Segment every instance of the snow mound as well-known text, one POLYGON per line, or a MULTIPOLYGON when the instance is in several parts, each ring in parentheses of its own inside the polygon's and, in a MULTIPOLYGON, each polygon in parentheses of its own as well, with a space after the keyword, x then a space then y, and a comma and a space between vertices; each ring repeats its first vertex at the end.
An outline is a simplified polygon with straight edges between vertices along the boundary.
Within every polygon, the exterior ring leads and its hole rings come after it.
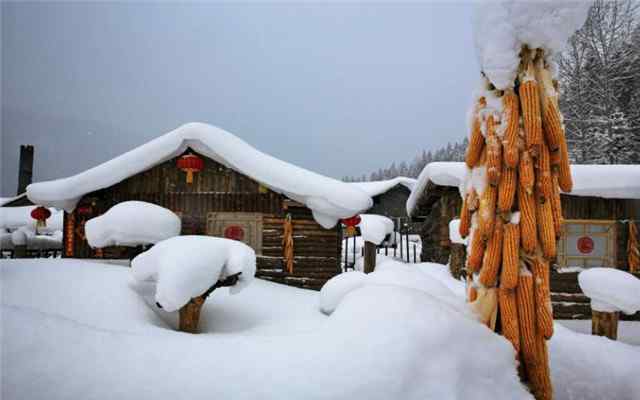
POLYGON ((511 1, 486 1, 476 5, 473 24, 476 53, 481 69, 492 83, 500 90, 512 87, 517 74, 520 48, 525 44, 532 48, 542 48, 550 55, 562 50, 568 39, 586 20, 590 2, 570 1, 511 1))
POLYGON ((361 220, 358 226, 359 226, 363 240, 378 244, 382 243, 386 236, 394 232, 394 222, 389 218, 384 216, 372 214, 360 214, 361 220))
POLYGON ((452 243, 461 244, 467 245, 466 244, 466 240, 461 237, 459 231, 460 223, 460 219, 454 219, 450 221, 449 226, 449 238, 452 243))
POLYGON ((392 179, 379 181, 349 182, 349 184, 354 186, 366 192, 369 196, 374 197, 379 195, 385 193, 398 185, 402 185, 412 191, 416 183, 416 179, 404 177, 397 177, 392 179))
POLYGON ((640 279, 627 272, 613 268, 590 268, 590 269, 580 272, 578 276, 579 285, 585 295, 591 299, 591 306, 593 310, 604 312, 610 312, 621 311, 627 314, 632 314, 640 310, 640 279))
POLYGON ((239 280, 230 290, 233 294, 239 292, 251 282, 254 277, 256 268, 256 257, 253 249, 241 242, 227 239, 205 236, 177 236, 158 243, 149 250, 134 258, 131 265, 133 276, 137 281, 144 281, 151 280, 156 282, 156 301, 167 311, 176 311, 186 304, 189 300, 202 294, 218 281, 235 274, 240 273, 239 280))
MULTIPOLYGON (((589 196, 605 198, 640 199, 640 165, 628 165, 618 164, 616 165, 571 165, 571 172, 574 184, 570 196, 589 196)), ((481 182, 485 181, 482 176, 485 168, 475 168, 470 172, 464 162, 434 162, 427 165, 418 177, 418 181, 407 202, 407 212, 410 217, 414 213, 418 200, 424 196, 429 182, 441 186, 457 187, 464 194, 472 185, 480 194, 483 189, 481 182)))
POLYGON ((126 201, 113 206, 104 214, 89 220, 85 225, 85 231, 88 243, 93 248, 101 248, 109 246, 134 246, 152 244, 179 235, 181 230, 181 219, 171 211, 155 204, 139 201, 126 201))
POLYGON ((360 271, 350 271, 335 276, 325 283, 321 289, 319 296, 319 307, 322 312, 326 314, 331 314, 342 300, 346 294, 364 285, 367 275, 360 271))
POLYGON ((333 227, 340 218, 350 217, 371 207, 373 203, 371 198, 359 188, 287 163, 259 151, 234 135, 219 128, 203 123, 188 123, 162 136, 104 163, 81 173, 67 178, 32 184, 27 187, 27 195, 32 202, 71 211, 84 194, 111 186, 131 176, 151 168, 181 154, 189 148, 259 182, 272 190, 304 204, 311 209, 317 222, 326 228, 333 227))

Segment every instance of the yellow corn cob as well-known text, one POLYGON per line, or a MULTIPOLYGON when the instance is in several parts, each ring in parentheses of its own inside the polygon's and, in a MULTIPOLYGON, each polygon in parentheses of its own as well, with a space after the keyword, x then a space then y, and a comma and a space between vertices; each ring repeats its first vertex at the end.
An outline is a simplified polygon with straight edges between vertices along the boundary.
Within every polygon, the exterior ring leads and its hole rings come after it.
POLYGON ((536 337, 536 346, 537 344, 536 355, 538 362, 533 371, 529 373, 532 386, 533 393, 536 400, 552 400, 553 396, 553 391, 551 382, 550 371, 548 360, 548 351, 547 344, 543 336, 538 334, 536 337))
POLYGON ((540 100, 538 90, 538 84, 533 77, 532 70, 533 66, 530 62, 527 68, 527 73, 522 77, 519 89, 519 95, 522 114, 524 124, 526 147, 530 152, 532 156, 537 157, 539 151, 539 147, 542 141, 542 125, 540 109, 540 100))
POLYGON ((480 235, 477 228, 472 230, 471 237, 471 244, 468 255, 467 260, 467 269, 472 272, 476 272, 480 269, 484 253, 485 243, 482 238, 481 233, 480 235))
POLYGON ((534 283, 534 289, 536 309, 536 324, 538 332, 546 339, 550 339, 553 334, 553 312, 550 299, 549 262, 537 256, 531 264, 534 283))
POLYGON ((537 241, 536 210, 536 206, 533 194, 528 194, 522 185, 518 185, 518 201, 520 212, 520 237, 523 250, 530 254, 534 252, 536 247, 537 241))
POLYGON ((513 205, 516 189, 517 183, 517 174, 516 169, 505 169, 502 174, 502 176, 499 185, 498 202, 497 207, 499 212, 504 213, 510 211, 513 205))
POLYGON ((472 124, 472 129, 466 154, 465 161, 468 167, 472 168, 477 165, 478 162, 485 144, 485 140, 481 131, 481 122, 478 114, 480 109, 484 108, 486 105, 486 100, 484 97, 480 97, 476 106, 475 113, 472 124))
POLYGON ((544 257, 548 260, 553 260, 556 256, 556 233, 555 235, 552 207, 550 201, 542 203, 536 202, 536 220, 539 237, 544 257))
POLYGON ((550 151, 550 162, 552 169, 557 169, 559 166, 561 162, 561 154, 560 149, 558 149, 554 151, 550 151))
POLYGON ((467 193, 467 196, 463 202, 460 215, 459 233, 462 238, 466 238, 469 235, 471 223, 471 213, 468 207, 468 200, 469 196, 467 193))
POLYGON ((487 120, 487 136, 486 140, 487 158, 486 164, 488 183, 493 186, 495 186, 499 183, 502 170, 502 148, 495 131, 495 125, 493 116, 489 116, 487 120))
POLYGON ((553 193, 551 205, 552 205, 552 211, 554 223, 554 229, 556 236, 556 240, 559 240, 562 230, 562 226, 564 222, 564 219, 562 215, 562 208, 561 201, 560 192, 558 184, 558 173, 555 169, 552 173, 552 185, 553 193))
POLYGON ((519 152, 517 142, 519 131, 519 101, 517 96, 512 89, 508 89, 502 99, 504 112, 507 122, 505 131, 503 144, 504 148, 504 152, 503 152, 505 164, 507 168, 514 168, 518 166, 519 152))
POLYGON ((531 194, 533 193, 533 188, 535 179, 534 172, 534 168, 533 161, 528 151, 524 151, 520 156, 519 165, 519 179, 520 185, 524 187, 526 193, 531 194))
POLYGON ((515 290, 500 288, 498 294, 500 315, 502 326, 502 333, 504 337, 512 343, 516 354, 520 353, 520 335, 518 323, 518 313, 516 295, 515 290))
POLYGON ((518 282, 519 264, 520 229, 518 225, 512 223, 504 224, 503 250, 502 253, 502 266, 500 278, 500 287, 504 289, 512 289, 516 287, 518 282))
POLYGON ((471 188, 468 193, 467 196, 468 207, 470 212, 474 212, 478 209, 479 205, 479 198, 475 189, 471 188))
POLYGON ((538 349, 535 313, 535 303, 533 291, 533 279, 529 271, 520 274, 516 290, 516 298, 518 310, 518 322, 520 334, 520 348, 526 371, 528 377, 534 387, 536 382, 532 382, 541 362, 538 349))
POLYGON ((560 143, 560 163, 558 169, 559 173, 558 177, 559 185, 563 192, 567 193, 571 192, 573 184, 569 160, 567 145, 566 141, 564 137, 562 137, 560 143))
POLYGON ((478 211, 478 230, 480 235, 485 242, 492 236, 495 220, 495 214, 497 198, 497 188, 488 184, 482 194, 480 199, 480 203, 478 211))
POLYGON ((634 221, 630 220, 628 223, 629 227, 628 231, 627 252, 628 264, 630 272, 639 272, 640 268, 640 248, 638 242, 638 231, 634 221))
POLYGON ((502 253, 504 229, 502 221, 499 217, 494 224, 494 231, 487 244, 483 259, 482 265, 478 279, 481 284, 486 287, 493 287, 496 282, 502 259, 502 253))
POLYGON ((539 157, 537 161, 538 166, 536 176, 536 180, 537 192, 539 196, 538 201, 543 202, 550 200, 553 195, 552 181, 550 163, 550 154, 546 142, 543 141, 539 157))
POLYGON ((561 137, 564 137, 564 129, 562 123, 561 116, 556 104, 549 99, 544 105, 543 124, 545 136, 550 150, 554 151, 559 149, 561 137))
POLYGON ((468 292, 468 302, 472 302, 476 300, 477 298, 477 290, 474 286, 470 286, 468 292))

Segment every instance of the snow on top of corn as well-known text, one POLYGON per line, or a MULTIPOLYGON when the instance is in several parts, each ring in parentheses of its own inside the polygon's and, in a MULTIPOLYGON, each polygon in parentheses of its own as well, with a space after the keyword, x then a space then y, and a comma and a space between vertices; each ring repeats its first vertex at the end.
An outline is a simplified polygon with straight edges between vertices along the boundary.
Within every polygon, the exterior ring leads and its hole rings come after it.
POLYGON ((567 40, 585 22, 590 2, 584 1, 552 1, 546 0, 512 1, 484 1, 477 4, 474 15, 474 36, 476 52, 481 69, 490 81, 499 89, 505 89, 513 86, 519 63, 519 53, 523 45, 527 45, 531 48, 542 48, 549 55, 562 50, 567 40))

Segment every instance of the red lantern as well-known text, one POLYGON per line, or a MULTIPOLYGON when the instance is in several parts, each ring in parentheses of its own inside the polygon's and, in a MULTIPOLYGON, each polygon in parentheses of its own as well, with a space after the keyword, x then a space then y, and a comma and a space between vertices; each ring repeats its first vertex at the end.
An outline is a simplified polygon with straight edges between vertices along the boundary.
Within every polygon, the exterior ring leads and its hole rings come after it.
POLYGON ((45 227, 46 225, 46 219, 48 219, 51 215, 51 214, 50 210, 44 207, 40 206, 31 211, 31 217, 36 220, 37 220, 37 225, 36 223, 37 228, 45 227))
POLYGON ((355 235, 356 231, 356 227, 361 221, 361 217, 358 215, 354 215, 354 216, 347 218, 342 219, 341 222, 347 227, 346 232, 347 236, 351 237, 355 235))
POLYGON ((187 154, 180 157, 177 161, 177 167, 182 171, 186 172, 186 180, 187 184, 191 184, 193 181, 193 173, 202 171, 204 167, 204 163, 203 159, 198 156, 194 154, 187 154))

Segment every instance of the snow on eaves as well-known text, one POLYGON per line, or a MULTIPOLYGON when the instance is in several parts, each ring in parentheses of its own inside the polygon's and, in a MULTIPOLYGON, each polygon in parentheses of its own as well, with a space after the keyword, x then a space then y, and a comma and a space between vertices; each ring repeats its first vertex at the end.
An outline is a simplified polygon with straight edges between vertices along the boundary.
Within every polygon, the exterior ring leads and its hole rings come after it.
POLYGON ((432 182, 437 185, 443 186, 460 187, 465 180, 467 168, 464 162, 433 162, 426 165, 421 172, 413 189, 407 201, 407 214, 411 216, 418 200, 423 194, 428 183, 432 182))
MULTIPOLYGON (((571 169, 573 180, 573 189, 570 195, 585 197, 589 196, 605 198, 640 199, 640 165, 572 165, 571 169)), ((427 165, 423 170, 418 178, 416 185, 407 202, 407 212, 411 217, 417 202, 423 195, 428 182, 432 182, 437 185, 461 188, 465 183, 468 170, 464 162, 435 162, 427 165)))
POLYGON ((374 197, 379 195, 385 193, 398 185, 402 185, 411 191, 414 187, 416 183, 416 179, 404 177, 397 177, 392 179, 387 180, 375 181, 354 182, 348 183, 366 192, 369 196, 374 197))
POLYGON ((179 155, 189 148, 259 182, 272 190, 304 204, 311 209, 317 222, 327 228, 334 226, 338 219, 349 217, 371 207, 373 201, 365 192, 353 186, 293 165, 261 152, 234 135, 219 128, 203 123, 188 123, 162 136, 104 163, 81 173, 67 178, 32 184, 27 187, 27 194, 30 200, 36 204, 59 208, 71 211, 83 195, 115 184, 131 176, 146 170, 179 155))

